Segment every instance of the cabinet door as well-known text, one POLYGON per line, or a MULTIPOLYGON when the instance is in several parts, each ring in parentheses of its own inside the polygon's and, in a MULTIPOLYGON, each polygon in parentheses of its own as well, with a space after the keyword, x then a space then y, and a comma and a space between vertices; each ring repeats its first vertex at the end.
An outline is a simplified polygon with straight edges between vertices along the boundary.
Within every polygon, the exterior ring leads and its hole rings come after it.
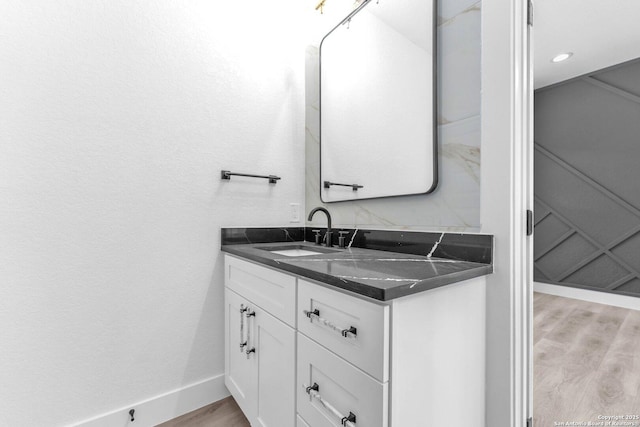
POLYGON ((297 420, 297 422, 296 427, 310 427, 298 414, 296 418, 297 420))
POLYGON ((255 317, 255 342, 249 343, 256 346, 256 355, 258 367, 257 415, 255 425, 262 427, 295 427, 295 330, 261 309, 257 309, 255 317))
POLYGON ((247 342, 247 335, 250 339, 255 335, 252 329, 255 324, 247 315, 248 311, 241 312, 241 309, 255 310, 248 301, 225 287, 225 384, 247 418, 252 421, 256 415, 256 408, 258 372, 258 366, 255 354, 250 353, 248 358, 246 352, 250 344, 242 346, 239 344, 247 342))

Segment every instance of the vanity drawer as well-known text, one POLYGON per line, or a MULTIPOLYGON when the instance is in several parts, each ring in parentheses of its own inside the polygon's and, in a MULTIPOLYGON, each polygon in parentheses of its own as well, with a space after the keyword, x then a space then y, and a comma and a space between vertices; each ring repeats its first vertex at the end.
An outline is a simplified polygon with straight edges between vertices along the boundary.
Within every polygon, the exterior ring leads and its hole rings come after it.
POLYGON ((301 417, 299 414, 296 417, 296 427, 310 427, 301 417))
POLYGON ((259 265, 238 259, 225 254, 225 285, 277 318, 295 328, 296 282, 296 278, 259 265))
POLYGON ((384 382, 388 381, 389 359, 389 310, 388 306, 379 305, 302 280, 298 280, 298 330, 371 375, 379 381, 384 382), (355 328, 355 334, 341 331, 355 328))
POLYGON ((388 427, 388 383, 381 383, 316 343, 298 333, 298 354, 297 409, 300 416, 312 427, 341 427, 341 419, 351 414, 355 415, 355 423, 345 423, 350 427, 388 427), (317 391, 311 388, 307 394, 307 388, 316 385, 317 391))

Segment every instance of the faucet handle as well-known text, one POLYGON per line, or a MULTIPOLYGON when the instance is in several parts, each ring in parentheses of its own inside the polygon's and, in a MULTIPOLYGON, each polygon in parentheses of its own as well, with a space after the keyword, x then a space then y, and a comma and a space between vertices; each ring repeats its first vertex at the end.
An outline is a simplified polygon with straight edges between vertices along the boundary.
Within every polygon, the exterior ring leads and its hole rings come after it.
POLYGON ((346 240, 345 235, 347 235, 351 232, 349 231, 338 231, 339 236, 338 240, 338 244, 339 248, 345 248, 346 246, 346 240))
POLYGON ((313 231, 315 234, 315 243, 316 245, 320 245, 321 243, 321 236, 320 234, 321 230, 319 229, 312 229, 312 233, 313 231))

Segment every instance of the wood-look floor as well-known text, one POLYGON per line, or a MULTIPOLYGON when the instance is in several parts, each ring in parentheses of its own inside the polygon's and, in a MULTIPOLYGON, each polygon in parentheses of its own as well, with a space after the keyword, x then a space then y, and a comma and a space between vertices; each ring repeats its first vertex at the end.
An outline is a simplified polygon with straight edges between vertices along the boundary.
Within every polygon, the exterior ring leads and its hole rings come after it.
MULTIPOLYGON (((533 372, 534 382, 533 399, 534 427, 548 427, 569 421, 586 423, 600 421, 597 416, 618 415, 640 415, 640 311, 543 294, 537 292, 534 296, 534 361, 533 372)), ((640 420, 635 420, 633 425, 640 426, 640 420)))
POLYGON ((224 399, 169 421, 161 424, 156 427, 251 427, 249 422, 243 414, 235 401, 231 396, 224 399))

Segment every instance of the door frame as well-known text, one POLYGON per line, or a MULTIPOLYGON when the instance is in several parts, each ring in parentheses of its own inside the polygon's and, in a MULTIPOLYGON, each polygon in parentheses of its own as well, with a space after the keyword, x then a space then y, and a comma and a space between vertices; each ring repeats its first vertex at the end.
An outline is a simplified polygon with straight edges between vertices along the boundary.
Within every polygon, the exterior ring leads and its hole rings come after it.
POLYGON ((486 424, 491 427, 525 427, 532 412, 531 322, 532 318, 532 237, 527 235, 527 210, 533 210, 533 85, 528 0, 483 0, 482 5, 482 56, 481 75, 482 87, 481 110, 482 135, 481 154, 481 231, 494 235, 494 273, 487 278, 486 424))

